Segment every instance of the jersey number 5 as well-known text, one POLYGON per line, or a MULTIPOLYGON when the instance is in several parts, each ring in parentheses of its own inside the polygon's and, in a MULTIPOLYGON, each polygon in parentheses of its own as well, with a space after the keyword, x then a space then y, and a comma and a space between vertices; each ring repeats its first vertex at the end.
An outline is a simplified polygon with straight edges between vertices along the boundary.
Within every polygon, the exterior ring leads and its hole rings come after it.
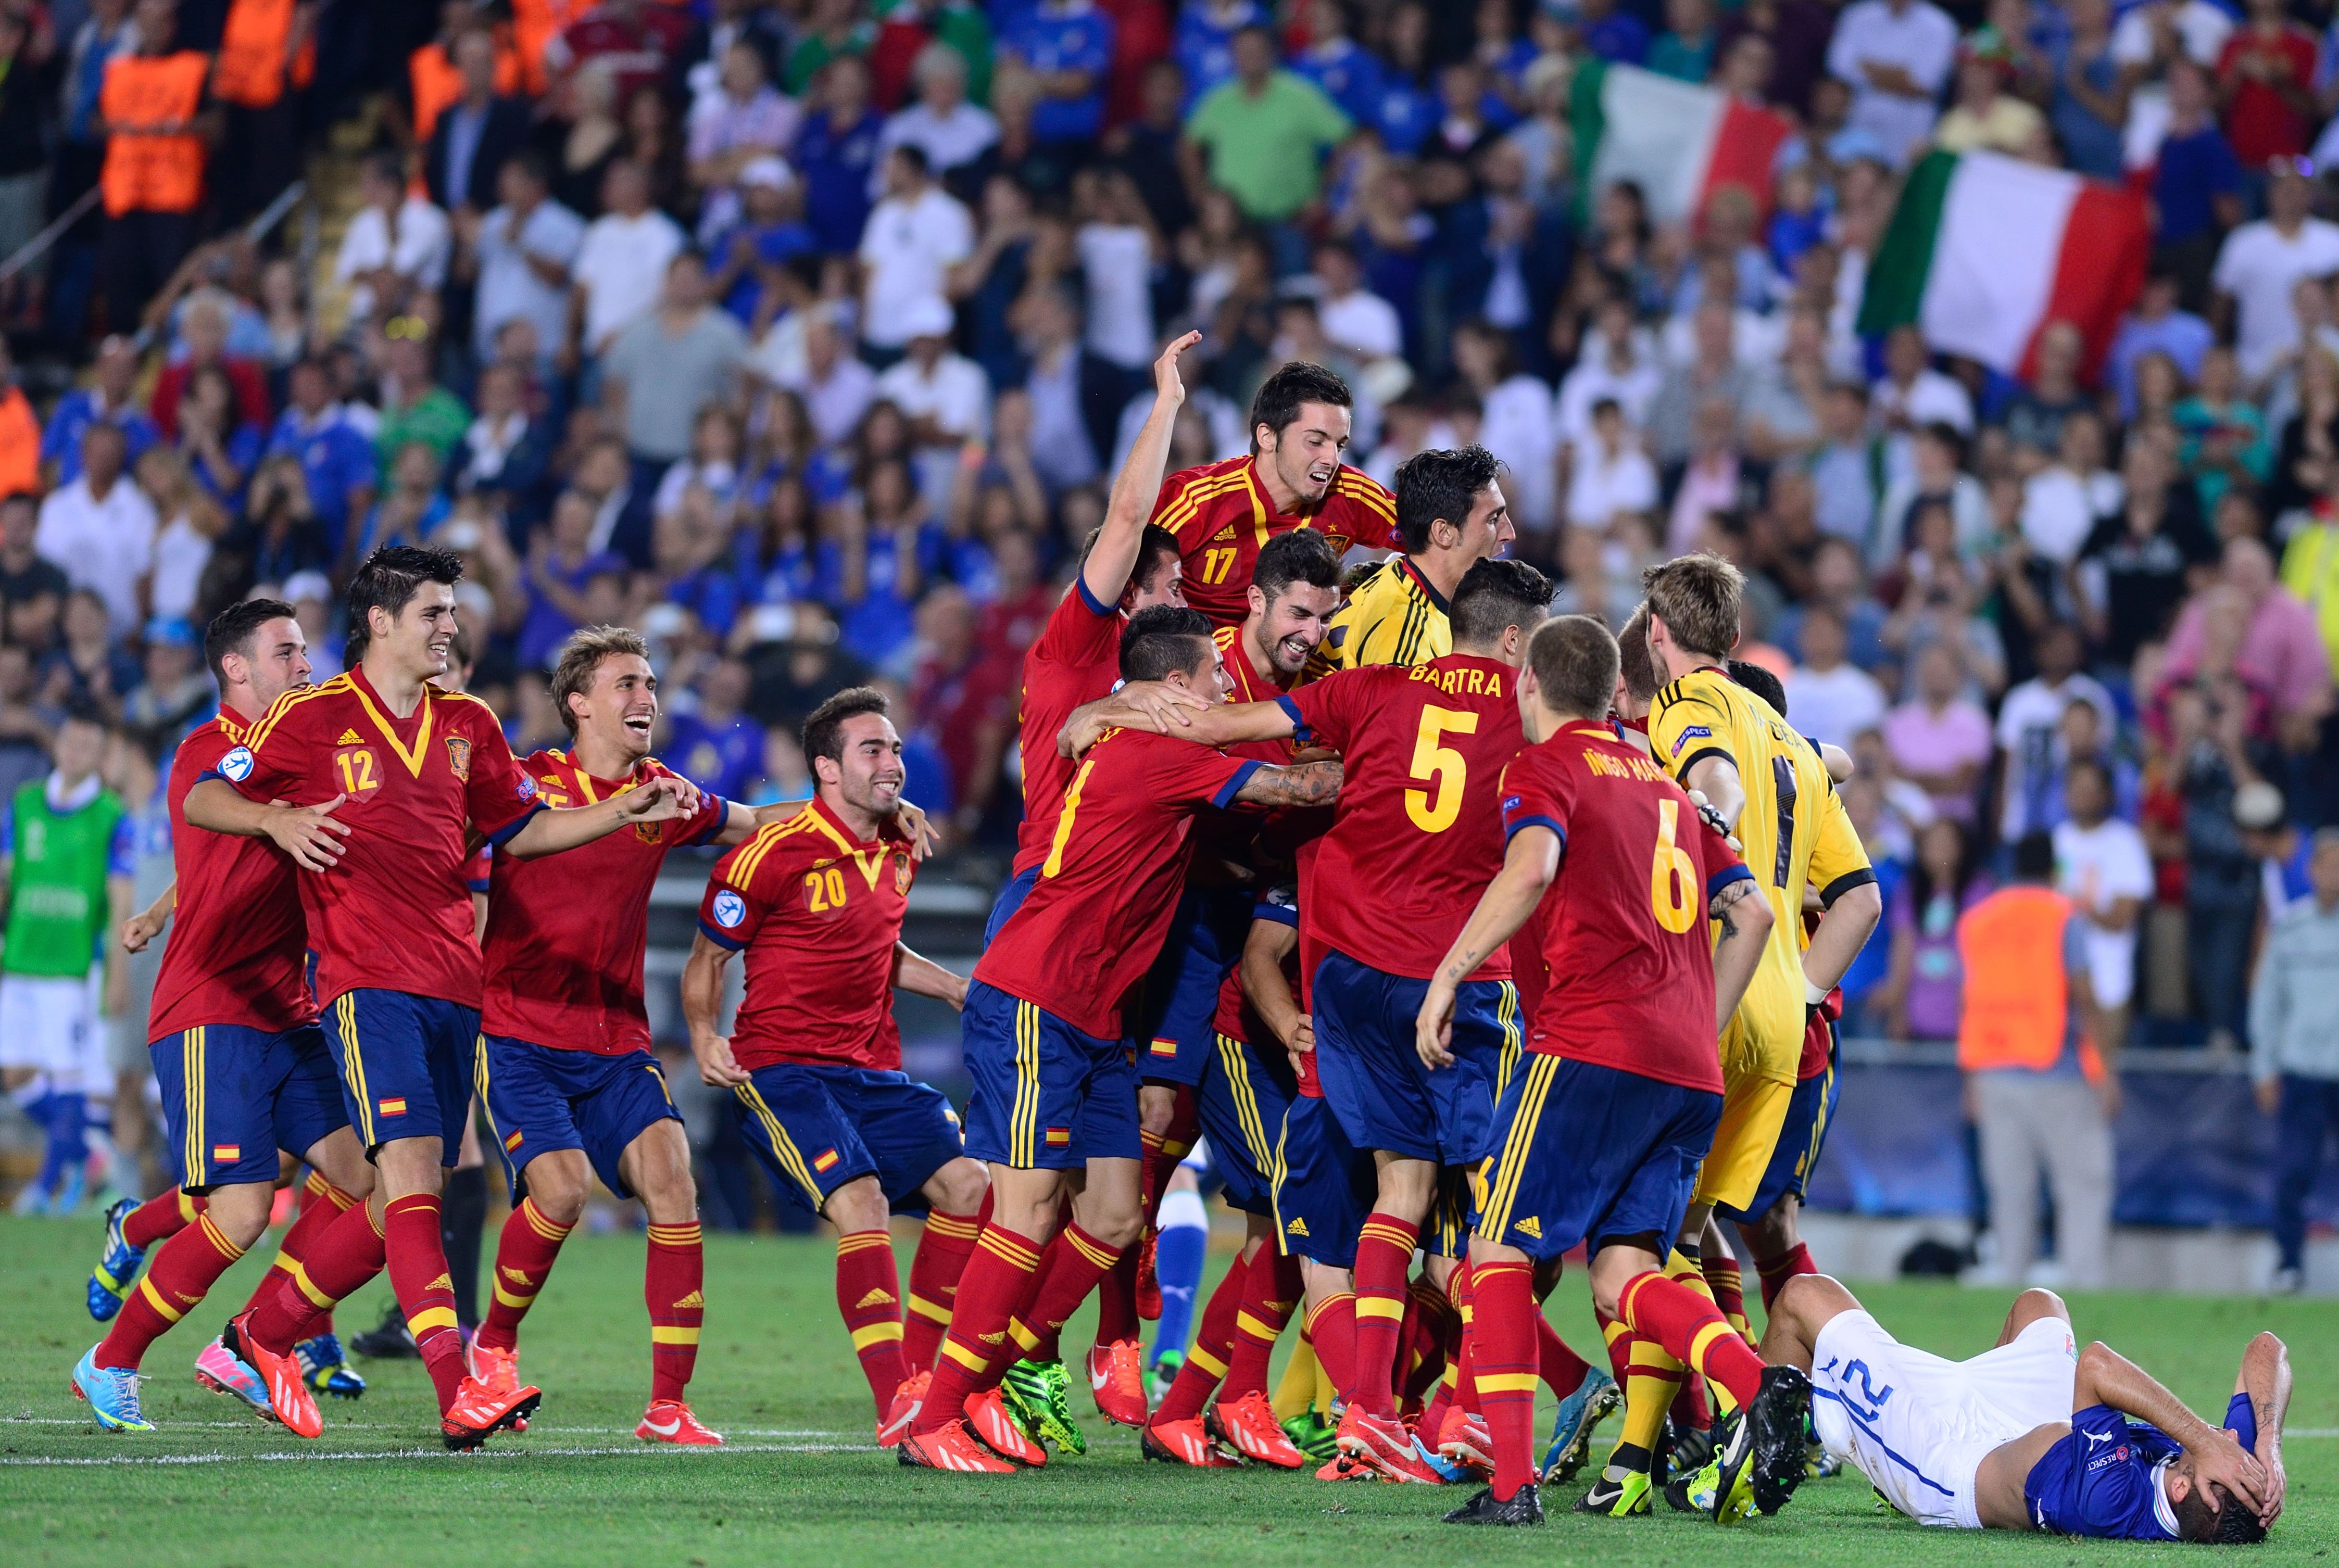
POLYGON ((1425 833, 1435 833, 1447 830, 1458 817, 1466 777, 1466 760, 1456 749, 1439 744, 1446 734, 1467 735, 1475 733, 1480 716, 1475 712, 1425 705, 1421 715, 1409 776, 1421 782, 1436 781, 1435 794, 1420 789, 1407 789, 1403 796, 1409 819, 1425 833))
POLYGON ((1653 864, 1651 888, 1653 910, 1661 927, 1675 935, 1689 932, 1697 918, 1697 867, 1690 853, 1677 843, 1679 802, 1670 798, 1659 801, 1659 832, 1653 864))

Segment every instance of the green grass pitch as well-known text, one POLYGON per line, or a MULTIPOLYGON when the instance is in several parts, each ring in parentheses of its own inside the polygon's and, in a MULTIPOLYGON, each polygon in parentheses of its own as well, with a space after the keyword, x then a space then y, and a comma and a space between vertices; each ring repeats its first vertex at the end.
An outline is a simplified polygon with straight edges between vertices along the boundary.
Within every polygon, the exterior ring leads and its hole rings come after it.
MULTIPOLYGON (((708 1241, 706 1326, 694 1392, 696 1408, 732 1443, 718 1452, 654 1449, 630 1436, 647 1392, 638 1235, 574 1239, 526 1328, 523 1370, 548 1393, 534 1430, 470 1456, 443 1453, 418 1364, 367 1364, 370 1391, 356 1405, 327 1402, 325 1436, 305 1445, 192 1383, 192 1355, 255 1282, 273 1243, 264 1241, 149 1357, 148 1413, 163 1430, 136 1439, 99 1434, 66 1387, 70 1365, 97 1336, 81 1304, 96 1223, 0 1218, 0 1561, 12 1564, 244 1565, 527 1564, 681 1568, 737 1564, 1001 1564, 1476 1563, 1859 1565, 2199 1562, 2204 1550, 1929 1531, 1879 1514, 1856 1474, 1805 1487, 1786 1514, 1728 1532, 1678 1515, 1618 1523, 1556 1514, 1543 1532, 1456 1532, 1437 1520, 1465 1492, 1373 1484, 1331 1485, 1278 1472, 1196 1473, 1141 1464, 1132 1435, 1091 1419, 1091 1454, 1006 1478, 907 1473, 872 1445, 872 1410, 833 1302, 831 1246, 818 1239, 716 1237, 708 1241)), ((2131 1353, 2203 1413, 2221 1410, 2246 1335, 2269 1326, 2290 1342, 2297 1372, 2288 1514, 2253 1562, 2308 1564, 2339 1552, 2339 1315, 2330 1303, 2107 1295, 2075 1301, 2077 1329, 2131 1353)), ((2006 1304, 1999 1293, 1894 1285, 1862 1292, 1888 1326, 1925 1347, 1962 1356, 1988 1346, 2006 1304)), ((1563 1287, 1554 1320, 1581 1350, 1597 1344, 1580 1291, 1563 1287)), ((388 1295, 377 1283, 345 1310, 343 1329, 370 1324, 388 1295)), ((1067 1332, 1067 1346, 1086 1345, 1085 1319, 1067 1332)))

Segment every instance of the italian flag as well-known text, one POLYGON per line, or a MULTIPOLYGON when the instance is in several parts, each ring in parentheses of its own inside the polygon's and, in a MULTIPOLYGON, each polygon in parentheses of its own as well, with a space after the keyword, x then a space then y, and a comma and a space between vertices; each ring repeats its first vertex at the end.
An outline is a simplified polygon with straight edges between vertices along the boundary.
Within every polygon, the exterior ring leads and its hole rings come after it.
POLYGON ((2143 199, 2121 187, 1991 153, 1956 154, 1935 150, 1910 171, 1889 227, 1868 269, 1858 328, 1862 336, 1878 336, 1903 323, 1916 322, 1929 347, 2026 380, 2033 373, 2038 336, 2053 321, 2067 321, 2083 331, 2090 369, 2100 364, 2123 314, 2141 290, 2147 261, 2149 230, 2143 199))
POLYGON ((1643 191, 1652 222, 1669 222, 1701 217, 1712 192, 1724 184, 1742 184, 1753 198, 1759 212, 1769 211, 1773 157, 1794 129, 1785 117, 1760 105, 1740 102, 1719 91, 1630 65, 1587 59, 1579 64, 1572 81, 1570 110, 1579 188, 1586 201, 1613 182, 1630 180, 1643 191))

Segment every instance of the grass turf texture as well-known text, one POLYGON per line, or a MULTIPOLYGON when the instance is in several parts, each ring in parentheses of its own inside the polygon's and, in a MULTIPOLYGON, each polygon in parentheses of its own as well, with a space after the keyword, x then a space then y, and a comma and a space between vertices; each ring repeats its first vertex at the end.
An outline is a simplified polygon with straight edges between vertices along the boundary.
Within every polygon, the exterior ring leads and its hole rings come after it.
MULTIPOLYGON (((307 1445, 192 1385, 192 1356, 251 1288, 274 1247, 266 1240, 148 1356, 147 1413, 163 1430, 136 1438, 100 1434, 67 1387, 70 1366, 98 1336, 80 1304, 98 1224, 0 1218, 0 1559, 13 1564, 249 1565, 308 1563, 674 1565, 862 1563, 1257 1563, 1270 1554, 1287 1561, 1875 1564, 2200 1561, 2201 1550, 1926 1530, 1876 1513, 1857 1473, 1805 1486, 1785 1514, 1721 1534, 1707 1522, 1669 1514, 1626 1522, 1569 1515, 1575 1490, 1546 1499, 1552 1523, 1542 1532, 1455 1531, 1437 1522, 1465 1489, 1325 1484, 1281 1472, 1200 1473, 1140 1464, 1133 1434, 1106 1426, 1076 1386, 1073 1405, 1091 1435, 1091 1455, 1008 1478, 909 1473, 872 1445, 872 1407, 833 1304, 831 1245, 820 1240, 714 1237, 708 1241, 706 1322, 694 1405, 732 1445, 716 1452, 654 1448, 633 1439, 648 1378, 638 1235, 572 1239, 524 1332, 523 1374, 548 1392, 533 1430, 469 1456, 442 1451, 419 1363, 360 1363, 370 1387, 357 1404, 324 1400, 325 1435, 307 1445)), ((2314 1563, 2339 1550, 2339 1366, 2329 1302, 2223 1300, 2129 1294, 2076 1299, 2076 1328, 2130 1353, 2203 1413, 2221 1412, 2246 1336, 2270 1326, 2291 1343, 2299 1386, 2291 1417, 2289 1513, 2253 1563, 2314 1563)), ((1936 1286, 1874 1286, 1862 1297, 1906 1340, 1957 1356, 1988 1347, 2007 1304, 2004 1294, 1936 1286)), ((1582 1350, 1597 1345, 1578 1280, 1553 1301, 1554 1322, 1582 1350)), ((370 1326, 389 1296, 377 1283, 341 1313, 342 1333, 370 1326)), ((1085 1313, 1064 1336, 1075 1355, 1089 1343, 1085 1313)))

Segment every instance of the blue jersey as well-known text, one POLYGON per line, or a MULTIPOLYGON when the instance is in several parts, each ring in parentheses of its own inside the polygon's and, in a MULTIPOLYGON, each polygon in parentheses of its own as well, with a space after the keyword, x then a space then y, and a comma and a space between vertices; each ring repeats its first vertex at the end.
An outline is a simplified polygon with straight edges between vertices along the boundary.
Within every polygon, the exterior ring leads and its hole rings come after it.
MULTIPOLYGON (((2025 1481, 2025 1498, 2036 1528, 2075 1537, 2167 1542, 2180 1538, 2176 1515, 2166 1494, 2162 1473, 2182 1454, 2182 1445, 2156 1428, 2099 1404, 2073 1414, 2070 1433, 2056 1442, 2033 1466, 2025 1481)), ((2255 1449, 2255 1413, 2247 1395, 2235 1395, 2230 1403, 2225 1423, 2246 1449, 2255 1449)))
POLYGON ((870 177, 875 163, 882 119, 873 108, 849 127, 838 129, 825 112, 808 115, 796 135, 794 163, 805 185, 804 218, 823 253, 847 255, 856 252, 871 207, 870 177))
POLYGON ((1350 39, 1343 38, 1302 52, 1288 63, 1293 72, 1314 84, 1358 125, 1377 123, 1381 104, 1384 72, 1380 58, 1350 39))
POLYGON ((1182 112, 1189 114, 1200 99, 1236 74, 1230 48, 1235 33, 1247 26, 1272 26, 1271 20, 1264 8, 1256 3, 1236 6, 1225 18, 1213 17, 1209 5, 1199 1, 1185 5, 1179 15, 1173 43, 1173 54, 1185 76, 1186 97, 1182 112))
POLYGON ((764 769, 765 727, 743 715, 718 728, 695 714, 680 714, 674 717, 666 755, 674 768, 705 791, 732 798, 745 797, 749 784, 764 769))
POLYGON ((340 547, 349 527, 351 494, 360 488, 372 488, 376 478, 376 460, 370 440, 332 410, 313 420, 290 409, 277 421, 265 450, 268 457, 290 453, 299 458, 313 510, 336 550, 340 547))
POLYGON ((1411 156, 1418 152, 1438 123, 1443 112, 1436 96, 1403 74, 1392 72, 1385 76, 1370 122, 1377 127, 1385 148, 1394 155, 1411 156))
POLYGON ((126 440, 125 470, 161 439, 154 423, 135 407, 125 406, 100 413, 97 403, 98 393, 93 389, 75 389, 63 396, 43 433, 39 456, 44 464, 55 463, 57 486, 70 485, 82 475, 82 441, 89 428, 102 419, 123 430, 126 440))
POLYGON ((1105 79, 1113 56, 1115 33, 1112 19, 1089 4, 1071 8, 1033 10, 1010 26, 1000 40, 1000 50, 1018 57, 1037 73, 1083 72, 1091 77, 1091 91, 1076 98, 1042 97, 1032 113, 1032 134, 1041 142, 1084 141, 1102 132, 1105 79))

